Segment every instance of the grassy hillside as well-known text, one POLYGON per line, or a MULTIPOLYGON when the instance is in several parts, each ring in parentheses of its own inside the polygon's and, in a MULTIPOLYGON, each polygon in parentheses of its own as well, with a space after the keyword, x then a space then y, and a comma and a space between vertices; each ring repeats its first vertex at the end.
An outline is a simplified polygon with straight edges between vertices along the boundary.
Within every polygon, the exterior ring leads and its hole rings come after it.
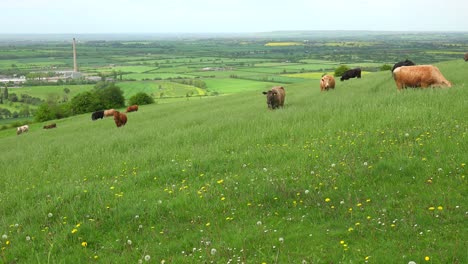
POLYGON ((468 263, 466 212, 466 165, 468 158, 467 122, 468 80, 466 76, 468 63, 453 61, 439 64, 441 71, 455 85, 449 89, 409 90, 398 92, 389 72, 376 73, 338 83, 334 91, 320 93, 317 80, 287 85, 285 109, 268 111, 262 89, 225 96, 141 107, 138 112, 129 113, 127 126, 117 129, 112 119, 92 121, 89 114, 56 121, 57 129, 41 130, 42 124, 31 124, 31 132, 18 136, 11 130, 0 131, 1 168, 0 203, 1 260, 5 263, 132 263, 147 260, 152 263, 263 263, 444 263, 468 263))

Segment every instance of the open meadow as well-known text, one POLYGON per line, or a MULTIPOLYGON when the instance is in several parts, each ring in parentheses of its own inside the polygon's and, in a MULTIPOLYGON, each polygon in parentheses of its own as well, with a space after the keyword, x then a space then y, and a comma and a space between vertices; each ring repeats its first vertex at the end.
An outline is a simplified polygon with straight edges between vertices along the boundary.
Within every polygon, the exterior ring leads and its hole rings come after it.
MULTIPOLYGON (((285 84, 286 100, 284 109, 269 111, 262 91, 276 83, 262 84, 245 89, 237 85, 238 79, 205 79, 209 87, 231 83, 236 92, 223 96, 210 96, 170 103, 141 106, 138 112, 128 113, 127 125, 117 129, 111 117, 92 122, 90 113, 54 121, 58 127, 50 130, 41 129, 47 122, 30 124, 30 132, 15 136, 15 129, 0 130, 1 169, 0 206, 0 263, 136 263, 147 260, 151 263, 410 263, 468 263, 467 189, 468 133, 467 111, 468 99, 468 63, 458 59, 436 64, 454 87, 447 89, 410 89, 398 92, 390 71, 368 73, 361 78, 337 83, 336 89, 320 93, 318 79, 303 78, 301 82, 285 84)), ((142 85, 138 89, 153 93, 158 86, 142 85)), ((129 90, 132 82, 117 84, 129 90)))

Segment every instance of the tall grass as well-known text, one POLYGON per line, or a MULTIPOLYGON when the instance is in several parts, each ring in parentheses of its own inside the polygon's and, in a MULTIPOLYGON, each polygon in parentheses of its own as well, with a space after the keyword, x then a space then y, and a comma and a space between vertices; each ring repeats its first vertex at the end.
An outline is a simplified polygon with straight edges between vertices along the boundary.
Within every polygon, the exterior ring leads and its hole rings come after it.
POLYGON ((177 103, 142 106, 138 112, 129 113, 127 126, 117 129, 111 118, 91 122, 89 114, 57 121, 57 129, 41 130, 41 124, 31 124, 31 132, 16 136, 13 130, 0 131, 1 168, 0 207, 1 258, 4 263, 134 263, 140 261, 175 263, 397 263, 464 263, 468 261, 466 215, 466 163, 468 158, 466 64, 454 61, 440 64, 440 69, 455 86, 450 89, 409 90, 398 92, 389 72, 376 73, 338 83, 334 91, 320 93, 318 82, 310 81, 287 86, 285 109, 268 111, 262 90, 177 103))

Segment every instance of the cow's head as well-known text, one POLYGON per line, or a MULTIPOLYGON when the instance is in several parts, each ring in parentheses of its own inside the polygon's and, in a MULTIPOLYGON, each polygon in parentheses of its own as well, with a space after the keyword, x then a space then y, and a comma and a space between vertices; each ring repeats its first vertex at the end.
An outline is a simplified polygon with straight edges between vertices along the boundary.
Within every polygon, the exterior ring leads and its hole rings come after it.
POLYGON ((266 95, 267 103, 269 109, 274 109, 278 107, 279 107, 279 102, 278 93, 275 91, 270 90, 266 92, 263 92, 264 95, 266 95))

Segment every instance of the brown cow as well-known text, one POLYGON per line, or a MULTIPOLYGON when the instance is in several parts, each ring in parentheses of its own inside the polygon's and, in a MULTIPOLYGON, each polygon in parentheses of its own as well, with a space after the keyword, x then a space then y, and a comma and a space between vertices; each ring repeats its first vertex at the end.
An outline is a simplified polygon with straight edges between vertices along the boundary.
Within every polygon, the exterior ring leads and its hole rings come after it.
POLYGON ((466 61, 468 61, 468 51, 466 54, 465 52, 464 59, 466 61))
POLYGON ((113 116, 115 111, 115 109, 107 109, 109 110, 104 110, 104 117, 106 117, 113 116))
POLYGON ((396 83, 398 90, 403 89, 407 87, 419 87, 426 88, 430 86, 435 87, 435 86, 442 87, 451 87, 452 85, 442 74, 439 69, 435 66, 431 65, 419 65, 417 66, 403 66, 395 69, 394 74, 394 79, 396 83))
POLYGON ((285 106, 284 105, 285 96, 285 92, 284 87, 280 86, 274 86, 276 87, 272 87, 269 91, 262 93, 266 95, 268 108, 270 109, 274 109, 285 106))
POLYGON ((138 105, 131 105, 133 106, 129 106, 126 111, 128 113, 129 112, 138 111, 138 105))
POLYGON ((44 124, 43 129, 49 129, 56 128, 56 123, 51 123, 53 124, 45 125, 44 124))
POLYGON ((123 113, 118 112, 120 111, 114 111, 114 120, 117 127, 119 127, 124 126, 127 122, 127 116, 123 113))
POLYGON ((327 91, 330 89, 334 89, 335 87, 335 80, 333 76, 329 75, 326 75, 322 77, 320 81, 320 90, 323 91, 327 91))

